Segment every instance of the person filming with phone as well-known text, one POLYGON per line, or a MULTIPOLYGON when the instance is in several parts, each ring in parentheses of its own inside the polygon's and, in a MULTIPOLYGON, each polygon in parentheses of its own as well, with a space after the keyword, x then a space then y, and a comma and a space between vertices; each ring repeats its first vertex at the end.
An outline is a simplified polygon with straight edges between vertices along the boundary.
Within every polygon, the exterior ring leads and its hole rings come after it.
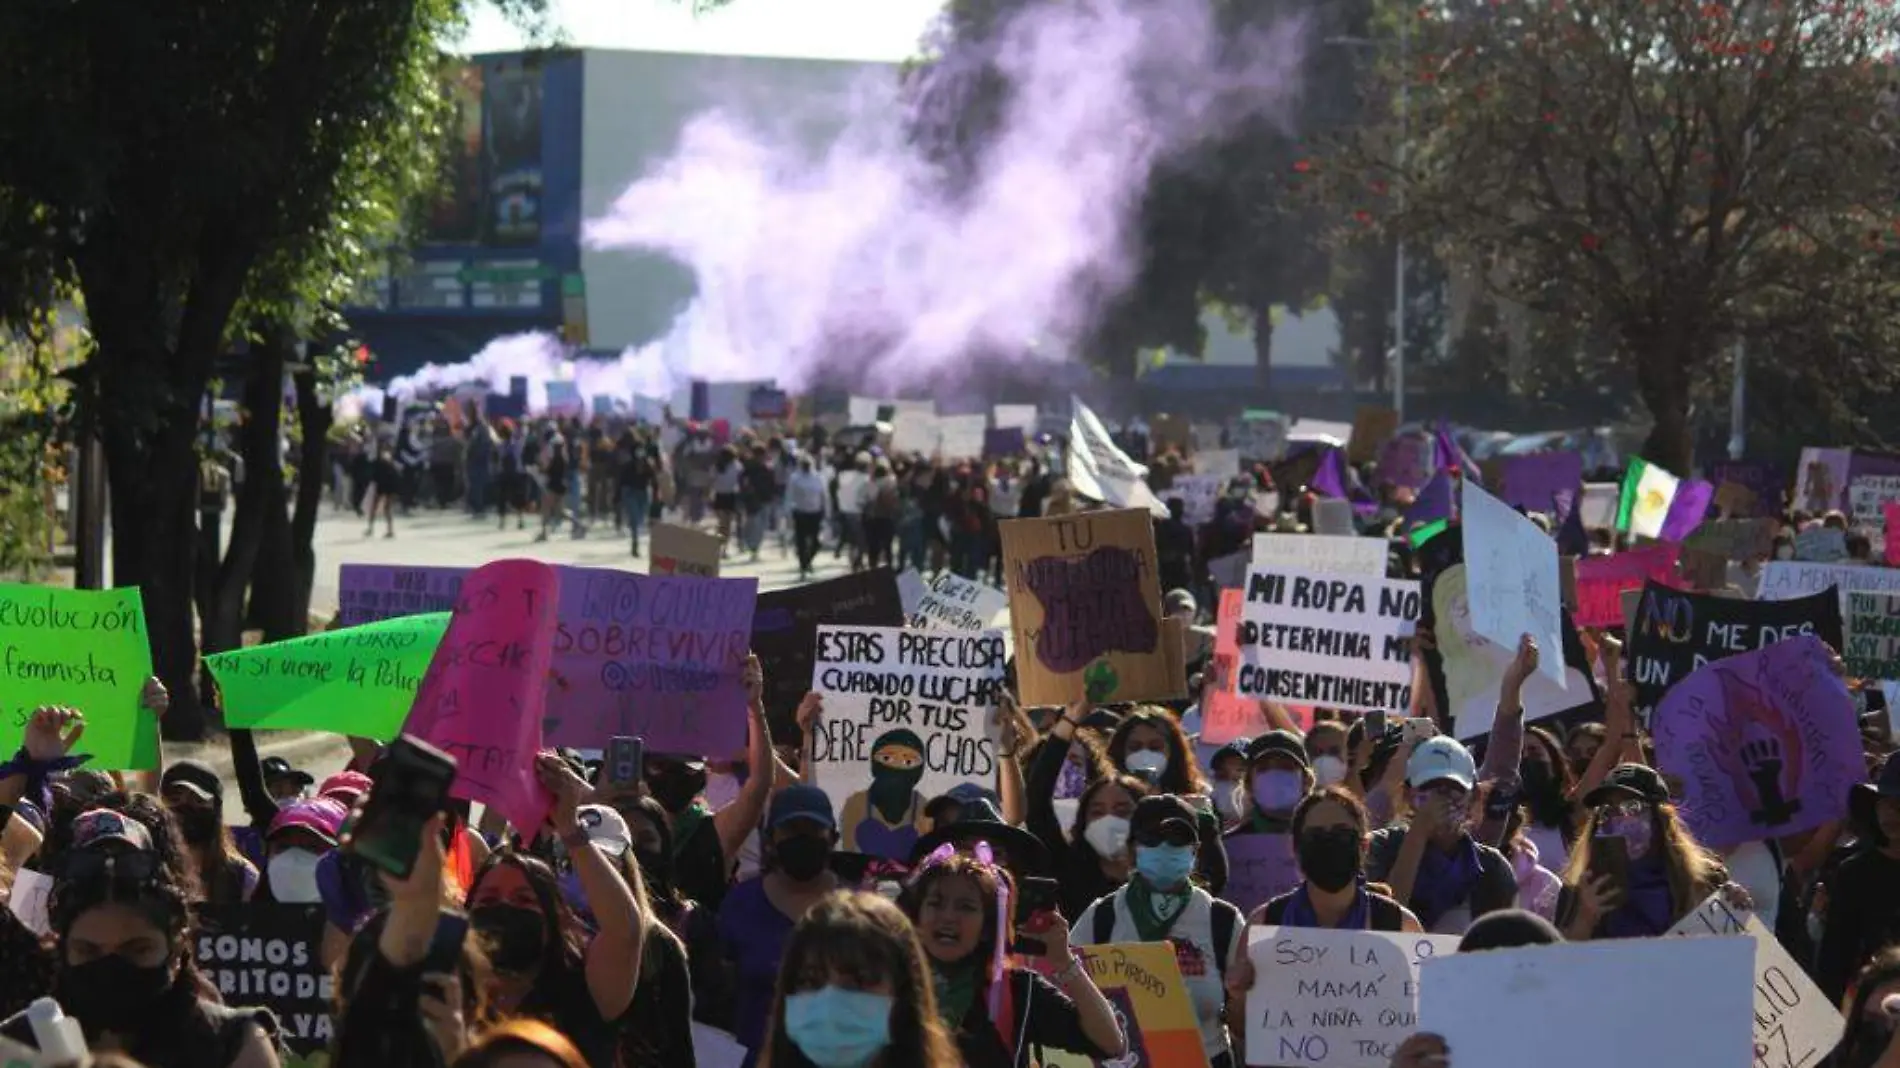
POLYGON ((1567 939, 1659 937, 1720 889, 1736 907, 1750 907, 1746 892, 1729 881, 1720 861, 1696 842, 1672 803, 1661 774, 1641 764, 1621 764, 1585 797, 1586 819, 1566 869, 1557 914, 1567 939))

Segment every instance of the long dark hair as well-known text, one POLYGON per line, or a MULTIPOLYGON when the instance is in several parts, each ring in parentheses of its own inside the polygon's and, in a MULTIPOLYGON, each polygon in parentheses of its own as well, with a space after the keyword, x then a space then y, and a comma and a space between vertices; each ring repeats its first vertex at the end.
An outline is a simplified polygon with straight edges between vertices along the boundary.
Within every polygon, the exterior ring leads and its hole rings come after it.
POLYGON ((785 1001, 791 995, 824 985, 834 971, 864 985, 888 981, 893 989, 889 1044, 879 1063, 910 1068, 956 1068, 963 1062, 939 1018, 933 983, 922 948, 909 921, 895 904, 870 893, 838 892, 824 898, 805 914, 786 941, 766 1041, 757 1063, 760 1068, 815 1068, 788 1035, 784 1020, 785 1001))
POLYGON ((1565 756, 1562 745, 1548 730, 1540 726, 1532 726, 1525 729, 1525 744, 1539 747, 1550 765, 1555 789, 1553 797, 1542 798, 1526 795, 1525 802, 1530 814, 1530 823, 1559 828, 1567 842, 1574 839, 1581 820, 1579 806, 1570 798, 1578 779, 1565 756))
POLYGON ((966 878, 975 885, 983 902, 983 929, 970 959, 980 962, 990 959, 999 937, 1012 939, 1011 916, 999 914, 999 887, 1004 891, 1003 899, 1006 903, 1014 900, 1013 882, 1008 872, 999 866, 986 863, 964 854, 956 854, 926 866, 899 895, 897 904, 914 925, 932 888, 938 882, 952 878, 966 878))
POLYGON ((1089 783, 1078 797, 1076 814, 1071 829, 1071 841, 1093 853, 1093 846, 1088 844, 1084 834, 1088 821, 1087 817, 1089 805, 1097 793, 1110 786, 1118 787, 1128 792, 1135 802, 1156 792, 1145 780, 1124 774, 1110 774, 1089 783))
POLYGON ((1124 769, 1129 736, 1135 728, 1145 726, 1155 729, 1163 735, 1168 756, 1167 764, 1158 778, 1156 787, 1159 792, 1180 795, 1206 795, 1209 788, 1194 758, 1192 750, 1176 718, 1165 710, 1152 706, 1139 706, 1117 726, 1108 743, 1106 755, 1115 767, 1124 769))
POLYGON ((537 995, 562 996, 570 982, 583 980, 585 964, 585 938, 583 926, 566 901, 552 868, 537 857, 506 848, 490 855, 477 871, 466 894, 466 901, 474 902, 484 880, 496 869, 504 865, 512 865, 522 872, 536 900, 548 929, 543 944, 543 958, 535 977, 529 999, 534 1001, 537 995))
POLYGON ((1868 1003, 1879 988, 1900 978, 1900 946, 1890 946, 1875 954, 1855 978, 1851 985, 1847 1008, 1845 1032, 1839 1045, 1835 1063, 1849 1064, 1848 1057, 1858 1051, 1857 1047, 1871 1040, 1883 1043, 1890 1041, 1891 1031, 1875 1034, 1865 1017, 1868 1003))

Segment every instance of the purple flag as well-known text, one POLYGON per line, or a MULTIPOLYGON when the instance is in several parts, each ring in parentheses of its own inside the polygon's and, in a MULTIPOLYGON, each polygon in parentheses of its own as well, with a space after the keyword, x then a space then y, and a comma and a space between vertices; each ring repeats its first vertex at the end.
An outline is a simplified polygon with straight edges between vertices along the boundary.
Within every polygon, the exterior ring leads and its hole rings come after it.
POLYGON ((1434 468, 1441 471, 1456 466, 1464 477, 1479 485, 1483 484, 1482 474, 1478 466, 1458 443, 1442 419, 1437 423, 1434 433, 1434 468))
POLYGON ((1846 816, 1850 788, 1867 777, 1854 703, 1843 681, 1831 670, 1829 648, 1817 636, 1801 635, 1707 664, 1667 690, 1653 717, 1658 770, 1681 779, 1683 794, 1681 808, 1697 842, 1713 849, 1725 849, 1747 842, 1798 834, 1846 816))
POLYGON ((1698 527, 1706 517, 1715 488, 1708 482, 1698 479, 1686 479, 1680 483, 1658 535, 1661 540, 1680 542, 1698 527))
POLYGON ((1375 514, 1379 506, 1359 489, 1346 463, 1344 449, 1329 447, 1326 451, 1308 484, 1313 491, 1320 494, 1349 501, 1358 515, 1375 514))
POLYGON ((1582 480, 1582 457, 1575 452, 1544 452, 1530 455, 1508 457, 1503 460, 1499 498, 1513 507, 1536 512, 1549 512, 1561 495, 1573 496, 1580 491, 1582 480))
POLYGON ((1413 503, 1404 515, 1407 524, 1422 524, 1454 518, 1454 490, 1449 472, 1441 469, 1433 475, 1429 482, 1420 490, 1413 503))

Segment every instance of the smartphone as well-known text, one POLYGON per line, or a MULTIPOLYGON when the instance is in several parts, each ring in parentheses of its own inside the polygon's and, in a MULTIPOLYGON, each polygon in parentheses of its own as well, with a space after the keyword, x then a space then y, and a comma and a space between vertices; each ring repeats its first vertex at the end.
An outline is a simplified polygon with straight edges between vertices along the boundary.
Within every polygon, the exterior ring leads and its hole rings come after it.
POLYGON ((1613 894, 1617 900, 1626 898, 1629 885, 1629 869, 1630 859, 1626 840, 1619 836, 1598 836, 1590 842, 1591 854, 1590 875, 1593 880, 1605 876, 1609 878, 1613 894))
POLYGON ((1383 709, 1366 713, 1365 719, 1367 736, 1376 743, 1379 739, 1383 738, 1388 728, 1388 715, 1383 709))
POLYGON ((460 970, 461 956, 470 921, 466 915, 445 910, 441 913, 422 967, 423 974, 433 973, 458 974, 460 970))
MULTIPOLYGON (((1021 880, 1014 912, 1014 923, 1019 929, 1038 913, 1056 911, 1059 906, 1059 883, 1053 879, 1038 877, 1026 877, 1021 880)), ((1026 956, 1043 956, 1048 953, 1045 941, 1020 934, 1010 948, 1012 952, 1026 956)))
POLYGON ((1402 725, 1402 742, 1408 744, 1415 744, 1431 738, 1437 736, 1438 730, 1434 721, 1429 718, 1405 718, 1402 725))
POLYGON ((634 787, 641 781, 644 773, 645 744, 643 739, 625 736, 615 736, 610 739, 605 755, 603 766, 603 776, 607 785, 622 789, 634 787))
POLYGON ((449 790, 456 776, 456 759, 418 739, 405 734, 389 746, 368 773, 374 784, 360 811, 347 821, 339 836, 341 847, 375 868, 402 880, 413 872, 424 824, 447 808, 449 790))

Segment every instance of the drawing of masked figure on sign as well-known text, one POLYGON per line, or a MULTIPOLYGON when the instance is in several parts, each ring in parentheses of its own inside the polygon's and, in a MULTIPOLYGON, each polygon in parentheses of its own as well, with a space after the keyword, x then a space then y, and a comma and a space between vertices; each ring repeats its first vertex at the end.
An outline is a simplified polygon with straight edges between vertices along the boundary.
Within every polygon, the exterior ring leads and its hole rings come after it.
POLYGON ((1775 708, 1769 697, 1735 672, 1719 672, 1727 729, 1721 733, 1739 741, 1739 746, 1711 745, 1707 750, 1731 781, 1737 798, 1742 802, 1750 823, 1769 829, 1791 822, 1804 806, 1799 796, 1804 765, 1804 745, 1798 727, 1775 708))
POLYGON ((850 795, 843 809, 844 849, 877 857, 902 860, 909 857, 919 837, 930 830, 929 820, 924 814, 925 798, 915 790, 925 774, 923 740, 913 731, 899 728, 885 732, 877 738, 872 746, 870 787, 850 795))

